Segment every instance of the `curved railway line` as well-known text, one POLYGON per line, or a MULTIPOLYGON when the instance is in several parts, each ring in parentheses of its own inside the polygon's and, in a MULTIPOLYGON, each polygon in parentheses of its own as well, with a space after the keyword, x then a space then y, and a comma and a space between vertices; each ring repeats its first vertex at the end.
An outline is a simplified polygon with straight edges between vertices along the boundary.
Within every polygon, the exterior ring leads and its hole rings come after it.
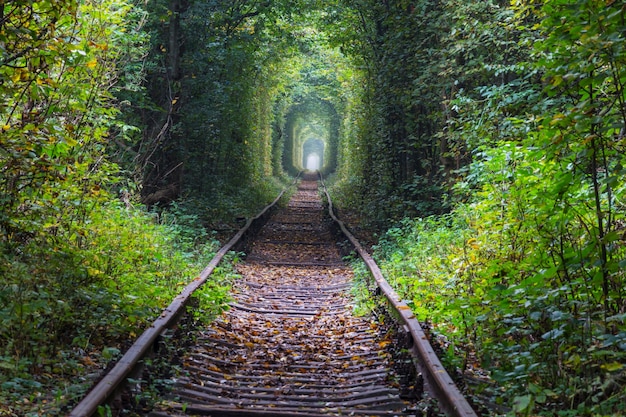
POLYGON ((205 282, 222 257, 246 236, 246 260, 237 267, 241 278, 234 284, 231 308, 206 328, 197 329, 194 346, 189 349, 182 361, 182 369, 172 381, 173 390, 147 415, 154 417, 201 415, 206 416, 315 416, 342 415, 367 416, 426 416, 420 404, 423 395, 435 397, 441 410, 452 416, 473 417, 475 413, 443 368, 414 316, 386 282, 374 262, 334 213, 328 194, 326 207, 319 196, 317 175, 308 174, 299 182, 297 191, 285 207, 272 213, 270 209, 281 197, 245 226, 218 254, 204 271, 163 313, 151 328, 144 333, 118 363, 71 412, 70 417, 93 416, 99 405, 110 402, 122 388, 122 383, 138 366, 162 333, 176 323, 193 291, 205 282), (388 309, 394 319, 381 323, 370 317, 357 317, 352 313, 354 300, 351 296, 353 272, 343 260, 338 245, 338 236, 341 232, 341 241, 349 240, 371 271, 379 290, 388 300, 388 309), (406 359, 406 352, 412 352, 414 359, 406 359))

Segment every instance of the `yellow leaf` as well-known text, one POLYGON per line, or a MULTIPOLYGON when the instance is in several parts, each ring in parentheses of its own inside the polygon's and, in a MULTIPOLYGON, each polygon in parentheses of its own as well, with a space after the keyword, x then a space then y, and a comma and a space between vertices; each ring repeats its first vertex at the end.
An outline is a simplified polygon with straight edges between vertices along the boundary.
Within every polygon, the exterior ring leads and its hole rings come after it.
POLYGON ((87 67, 91 69, 95 68, 97 65, 97 59, 94 58, 86 64, 87 67))
POLYGON ((470 238, 469 240, 468 238, 467 245, 468 245, 474 249, 476 249, 480 246, 477 244, 477 240, 474 238, 470 238))
POLYGON ((595 135, 590 135, 586 137, 583 141, 583 144, 587 145, 588 144, 595 139, 599 138, 598 137, 598 136, 594 134, 595 135))
POLYGON ((12 81, 14 82, 18 82, 21 80, 22 76, 22 71, 21 69, 17 69, 14 73, 12 77, 12 81))
POLYGON ((610 363, 601 365, 601 368, 609 372, 612 372, 620 370, 624 367, 624 364, 617 362, 612 362, 614 363, 610 363))
POLYGON ((554 125, 565 119, 566 116, 564 114, 560 113, 556 115, 555 115, 550 122, 550 125, 554 125))

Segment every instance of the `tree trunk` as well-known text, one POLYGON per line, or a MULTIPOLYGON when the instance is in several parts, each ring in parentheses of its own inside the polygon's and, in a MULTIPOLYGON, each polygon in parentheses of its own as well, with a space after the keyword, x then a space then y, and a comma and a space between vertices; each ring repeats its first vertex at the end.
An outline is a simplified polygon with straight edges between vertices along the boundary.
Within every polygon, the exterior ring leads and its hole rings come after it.
POLYGON ((181 0, 171 0, 170 7, 171 14, 169 23, 168 56, 169 76, 171 80, 178 80, 180 77, 180 22, 181 0))

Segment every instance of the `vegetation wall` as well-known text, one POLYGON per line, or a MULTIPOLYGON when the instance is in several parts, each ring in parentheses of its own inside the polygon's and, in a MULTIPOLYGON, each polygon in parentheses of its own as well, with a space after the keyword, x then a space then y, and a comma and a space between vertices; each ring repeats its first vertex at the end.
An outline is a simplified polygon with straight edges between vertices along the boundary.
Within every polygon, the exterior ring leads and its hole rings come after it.
POLYGON ((620 2, 564 1, 539 2, 365 1, 336 4, 335 15, 347 31, 334 30, 335 38, 359 69, 359 93, 347 107, 336 192, 351 207, 361 208, 373 225, 392 226, 376 247, 387 273, 424 322, 432 322, 434 332, 447 336, 450 359, 461 353, 465 359, 454 363, 467 374, 479 380, 484 369, 503 391, 495 400, 510 407, 511 414, 621 415, 625 387, 624 220, 625 55, 624 44, 625 10, 620 2))

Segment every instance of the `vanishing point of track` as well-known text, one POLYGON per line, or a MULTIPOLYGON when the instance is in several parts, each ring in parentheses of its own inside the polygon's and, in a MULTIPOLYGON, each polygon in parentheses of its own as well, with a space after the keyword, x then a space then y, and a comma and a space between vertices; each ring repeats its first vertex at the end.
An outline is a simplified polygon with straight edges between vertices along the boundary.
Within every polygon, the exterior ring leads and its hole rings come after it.
MULTIPOLYGON (((314 416, 339 415, 372 416, 412 416, 423 415, 416 405, 424 380, 450 415, 471 417, 475 415, 462 397, 456 392, 451 395, 452 400, 441 399, 441 390, 456 389, 450 381, 439 382, 436 374, 445 373, 435 355, 435 370, 429 370, 431 359, 417 352, 423 363, 419 367, 425 378, 416 378, 416 372, 403 375, 390 350, 397 341, 392 330, 369 317, 358 317, 353 314, 352 271, 343 260, 337 244, 337 223, 344 232, 349 234, 341 222, 335 223, 327 214, 319 195, 317 176, 308 175, 298 184, 298 190, 286 206, 273 214, 247 244, 245 261, 237 266, 240 277, 234 285, 231 308, 206 328, 198 329, 194 344, 183 358, 181 370, 174 380, 172 392, 148 415, 152 417, 205 416, 314 416)), ((86 398, 70 416, 87 416, 92 408, 80 406, 90 401, 86 398)), ((416 336, 409 323, 402 328, 413 336, 409 348, 415 351, 422 349, 414 340, 416 336)), ((97 401, 109 396, 113 390, 105 387, 97 401)), ((406 315, 405 307, 395 307, 400 316, 406 315)), ((120 373, 130 372, 130 361, 120 373)), ((172 326, 168 318, 164 325, 172 326)), ((382 285, 382 292, 390 291, 382 285)))

